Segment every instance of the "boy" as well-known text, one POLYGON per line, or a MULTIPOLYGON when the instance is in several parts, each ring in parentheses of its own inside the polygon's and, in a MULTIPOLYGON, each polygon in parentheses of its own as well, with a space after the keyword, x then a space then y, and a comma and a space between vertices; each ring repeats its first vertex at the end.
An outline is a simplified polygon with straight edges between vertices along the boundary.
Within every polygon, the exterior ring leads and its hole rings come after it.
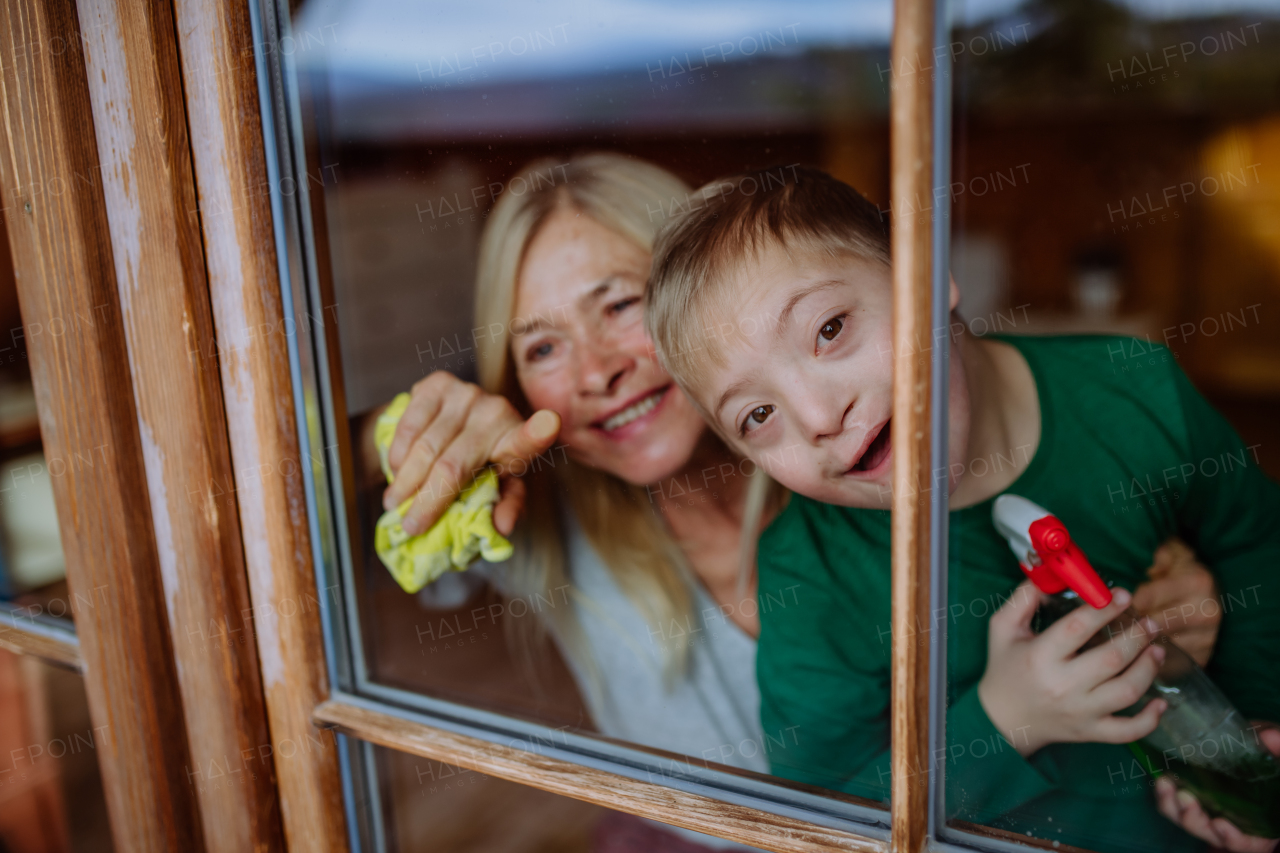
MULTIPOLYGON (((1202 843, 1158 814, 1147 774, 1123 745, 1152 732, 1166 703, 1155 699, 1133 717, 1119 716, 1150 684, 1164 652, 1145 633, 1078 654, 1079 647, 1130 601, 1122 588, 1107 609, 1084 608, 1036 636, 1029 627, 1039 599, 991 522, 991 501, 1006 490, 1027 497, 1061 518, 1100 573, 1129 590, 1141 581, 1153 550, 1175 532, 1187 540, 1216 575, 1225 612, 1209 673, 1249 719, 1280 719, 1280 621, 1273 573, 1280 562, 1280 494, 1227 423, 1201 398, 1164 348, 1116 337, 959 339, 951 357, 949 418, 950 570, 947 805, 950 816, 1103 851, 1204 849, 1202 843)), ((890 544, 891 287, 887 236, 877 209, 849 187, 816 170, 801 169, 784 182, 745 176, 712 182, 702 193, 702 202, 660 233, 646 299, 646 323, 663 363, 721 436, 795 494, 758 543, 759 589, 798 586, 798 606, 762 609, 757 667, 765 731, 796 726, 796 744, 770 757, 778 775, 879 800, 887 798, 889 776, 890 544)), ((1241 849, 1268 849, 1270 843, 1212 824, 1184 802, 1164 807, 1189 830, 1241 849)))

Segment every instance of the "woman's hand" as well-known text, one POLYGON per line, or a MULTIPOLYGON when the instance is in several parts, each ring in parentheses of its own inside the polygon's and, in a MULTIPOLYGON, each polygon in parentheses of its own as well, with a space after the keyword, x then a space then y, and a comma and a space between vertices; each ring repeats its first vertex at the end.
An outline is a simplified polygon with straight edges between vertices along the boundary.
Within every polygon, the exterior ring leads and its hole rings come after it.
MULTIPOLYGON (((1161 813, 1192 835, 1217 847, 1233 853, 1272 853, 1277 847, 1279 840, 1246 835, 1224 818, 1210 818, 1191 792, 1178 789, 1172 779, 1164 775, 1156 783, 1157 804, 1161 813)), ((1280 730, 1272 723, 1257 723, 1260 727, 1259 736, 1265 746, 1275 755, 1280 756, 1280 730)))
MULTIPOLYGON (((436 371, 413 385, 410 403, 399 422, 387 457, 395 478, 384 494, 383 505, 388 510, 417 495, 401 525, 410 536, 428 530, 485 465, 493 462, 500 466, 501 495, 492 515, 498 532, 509 535, 523 509, 525 490, 522 480, 506 472, 516 462, 528 463, 553 444, 561 426, 557 413, 541 409, 526 421, 505 398, 488 393, 444 371, 436 371)), ((517 466, 523 473, 527 464, 517 466)))
POLYGON ((1082 653, 1077 652, 1102 628, 1121 614, 1132 598, 1126 590, 1114 589, 1112 603, 1101 609, 1083 606, 1063 617, 1038 636, 1031 629, 1031 619, 1041 600, 1040 591, 1027 580, 990 619, 987 669, 978 686, 979 699, 989 718, 1024 757, 1053 742, 1127 743, 1153 732, 1167 703, 1161 699, 1151 701, 1133 718, 1114 715, 1138 701, 1149 687, 1164 656, 1164 649, 1149 644, 1157 629, 1149 619, 1082 653))
POLYGON ((1214 576, 1198 562, 1192 550, 1177 538, 1172 538, 1155 551, 1152 567, 1148 571, 1149 580, 1134 591, 1133 607, 1139 613, 1151 617, 1165 634, 1204 667, 1211 657, 1222 617, 1222 609, 1214 576))

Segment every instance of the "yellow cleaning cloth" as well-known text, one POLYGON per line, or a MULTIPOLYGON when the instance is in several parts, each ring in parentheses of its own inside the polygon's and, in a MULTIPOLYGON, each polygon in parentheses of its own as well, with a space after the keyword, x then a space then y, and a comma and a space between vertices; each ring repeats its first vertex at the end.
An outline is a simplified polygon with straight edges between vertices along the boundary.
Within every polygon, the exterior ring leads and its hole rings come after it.
MULTIPOLYGON (((444 514, 427 532, 409 537, 402 528, 402 519, 412 502, 412 497, 381 516, 375 529, 375 551, 405 592, 414 593, 448 571, 465 571, 478 555, 490 562, 503 562, 513 554, 513 546, 492 525, 492 509, 499 496, 499 480, 493 468, 486 468, 460 495, 444 514)), ((408 406, 410 395, 402 392, 376 420, 375 440, 384 473, 389 483, 394 479, 387 459, 397 423, 408 406)))

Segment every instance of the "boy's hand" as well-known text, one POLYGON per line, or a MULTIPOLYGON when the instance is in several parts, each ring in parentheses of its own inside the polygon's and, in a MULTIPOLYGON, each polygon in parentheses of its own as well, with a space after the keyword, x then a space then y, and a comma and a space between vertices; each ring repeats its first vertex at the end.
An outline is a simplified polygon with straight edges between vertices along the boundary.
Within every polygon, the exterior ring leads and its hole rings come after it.
MULTIPOLYGON (((1157 804, 1161 813, 1192 835, 1217 847, 1233 853, 1272 853, 1280 842, 1276 839, 1270 839, 1246 835, 1225 818, 1210 818, 1190 791, 1178 789, 1172 779, 1164 775, 1156 783, 1157 804)), ((1259 735, 1264 745, 1274 754, 1280 756, 1280 729, 1269 723, 1260 723, 1261 728, 1259 735)))
POLYGON ((1081 654, 1079 649, 1126 608, 1131 597, 1127 591, 1114 589, 1112 603, 1100 611, 1085 605, 1063 617, 1038 636, 1031 629, 1031 619, 1041 600, 1041 593, 1029 580, 1019 586, 1010 600, 994 614, 989 624, 988 664, 978 688, 979 700, 993 723, 1025 757, 1053 742, 1127 743, 1153 732, 1167 703, 1159 699, 1151 701, 1134 717, 1121 717, 1114 714, 1138 701, 1150 685, 1164 657, 1164 649, 1149 644, 1157 628, 1148 618, 1136 630, 1127 631, 1081 654))

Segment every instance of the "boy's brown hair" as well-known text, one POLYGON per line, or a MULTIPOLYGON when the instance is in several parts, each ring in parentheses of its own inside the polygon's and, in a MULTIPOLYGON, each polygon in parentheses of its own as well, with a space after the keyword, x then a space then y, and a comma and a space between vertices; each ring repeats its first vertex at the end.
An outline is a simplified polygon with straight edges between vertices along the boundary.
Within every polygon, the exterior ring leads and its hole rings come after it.
POLYGON ((645 301, 645 324, 662 364, 684 389, 699 375, 699 365, 722 365, 723 349, 710 345, 714 340, 756 333, 763 325, 751 320, 749 328, 726 328, 709 320, 714 308, 733 303, 726 284, 733 270, 774 243, 789 251, 797 249, 849 256, 889 265, 889 231, 878 208, 853 188, 817 169, 792 165, 713 180, 695 193, 687 210, 672 218, 657 235, 645 301))

